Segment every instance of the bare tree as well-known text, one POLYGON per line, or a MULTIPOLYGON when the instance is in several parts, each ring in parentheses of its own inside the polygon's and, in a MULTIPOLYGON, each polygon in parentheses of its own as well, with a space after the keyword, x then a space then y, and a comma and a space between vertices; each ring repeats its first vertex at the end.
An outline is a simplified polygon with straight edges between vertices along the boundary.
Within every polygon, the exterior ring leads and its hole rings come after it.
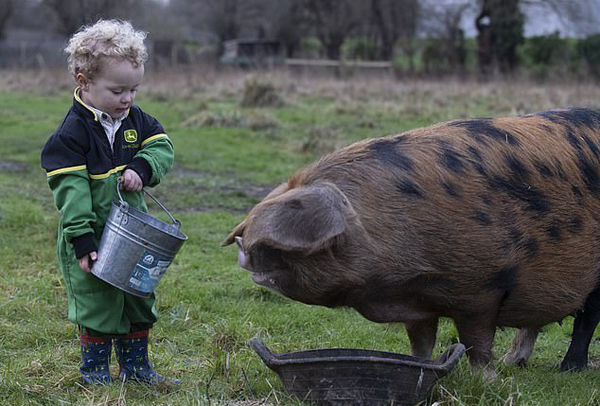
POLYGON ((487 74, 494 67, 499 67, 501 71, 506 72, 512 71, 516 67, 518 59, 516 51, 517 47, 523 40, 524 16, 520 9, 519 0, 480 0, 480 11, 476 18, 476 26, 479 32, 478 39, 478 47, 479 65, 482 72, 487 74))
POLYGON ((451 3, 442 5, 436 4, 430 4, 423 9, 424 13, 428 16, 427 20, 422 21, 421 28, 426 34, 431 41, 423 50, 423 61, 425 65, 425 70, 431 73, 440 73, 446 71, 460 72, 464 66, 466 58, 466 47, 465 43, 464 32, 461 26, 461 21, 464 13, 471 6, 467 3, 451 3))
POLYGON ((295 52, 299 49, 302 39, 306 34, 308 29, 308 20, 306 11, 300 2, 293 0, 273 0, 273 11, 269 15, 271 19, 273 37, 279 39, 282 43, 285 49, 286 57, 290 58, 294 57, 295 52))
POLYGON ((360 0, 303 0, 303 3, 310 18, 312 26, 315 30, 317 37, 325 49, 326 54, 329 59, 340 59, 342 46, 347 37, 351 32, 359 27, 363 19, 366 14, 364 9, 365 3, 360 0))
POLYGON ((380 58, 384 60, 389 60, 393 59, 394 53, 394 49, 398 40, 402 39, 404 44, 411 43, 416 33, 419 11, 419 2, 416 0, 371 0, 371 9, 374 21, 378 31, 381 43, 380 48, 380 58))
POLYGON ((267 13, 268 2, 264 0, 171 0, 171 4, 177 14, 182 15, 191 26, 192 30, 201 31, 204 35, 208 35, 221 48, 224 41, 239 38, 243 36, 257 37, 266 35, 266 25, 263 19, 267 13))
POLYGON ((238 38, 241 28, 241 0, 210 0, 201 2, 205 11, 204 16, 204 20, 210 31, 216 35, 221 42, 226 40, 238 38))
POLYGON ((92 23, 101 18, 119 18, 130 19, 143 10, 151 10, 152 0, 41 0, 42 4, 54 12, 58 20, 58 24, 57 31, 65 36, 69 36, 83 25, 92 23))
POLYGON ((4 38, 4 32, 7 22, 12 14, 14 10, 14 0, 0 0, 0 39, 4 38))

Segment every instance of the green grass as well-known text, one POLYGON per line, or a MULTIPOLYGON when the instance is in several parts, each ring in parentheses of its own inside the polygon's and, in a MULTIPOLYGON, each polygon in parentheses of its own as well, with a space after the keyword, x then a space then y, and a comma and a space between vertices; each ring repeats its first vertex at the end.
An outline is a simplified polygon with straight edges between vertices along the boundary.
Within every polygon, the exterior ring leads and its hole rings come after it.
MULTIPOLYGON (((132 385, 90 388, 79 385, 78 364, 80 355, 76 327, 67 321, 64 286, 54 255, 58 217, 38 157, 45 140, 59 123, 71 102, 71 92, 0 91, 0 337, 0 405, 259 405, 300 405, 299 401, 289 397, 275 374, 266 367, 246 343, 257 334, 275 352, 289 352, 313 348, 350 347, 409 353, 408 341, 402 325, 370 323, 351 309, 327 309, 294 302, 254 285, 236 263, 236 249, 220 247, 220 242, 254 204, 295 170, 331 150, 363 138, 389 134, 448 119, 513 114, 561 106, 584 104, 600 99, 592 86, 560 86, 498 83, 424 82, 405 83, 382 80, 311 81, 277 76, 272 79, 285 102, 284 107, 255 109, 239 107, 243 88, 224 85, 226 78, 204 86, 204 90, 180 95, 185 89, 141 92, 137 102, 162 121, 176 147, 176 167, 153 193, 179 218, 189 239, 158 287, 158 307, 162 316, 152 332, 151 358, 158 371, 184 380, 177 388, 149 388, 132 385)), ((499 377, 491 383, 471 372, 465 356, 455 371, 435 385, 427 404, 443 405, 600 405, 600 335, 597 331, 590 352, 592 368, 584 373, 562 374, 556 369, 569 343, 572 320, 568 319, 561 325, 550 325, 540 337, 528 368, 498 365, 499 377)), ((441 323, 436 355, 458 339, 450 320, 441 323)), ((498 330, 495 353, 498 359, 509 346, 514 329, 498 330)))

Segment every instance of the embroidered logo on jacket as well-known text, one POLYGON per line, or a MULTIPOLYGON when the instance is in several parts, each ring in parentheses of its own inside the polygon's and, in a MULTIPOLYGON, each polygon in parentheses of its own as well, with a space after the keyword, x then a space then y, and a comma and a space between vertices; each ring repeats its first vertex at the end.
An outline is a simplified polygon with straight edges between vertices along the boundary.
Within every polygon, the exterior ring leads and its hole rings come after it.
POLYGON ((137 133, 135 129, 124 130, 124 138, 126 142, 131 143, 136 142, 138 137, 137 138, 137 133))

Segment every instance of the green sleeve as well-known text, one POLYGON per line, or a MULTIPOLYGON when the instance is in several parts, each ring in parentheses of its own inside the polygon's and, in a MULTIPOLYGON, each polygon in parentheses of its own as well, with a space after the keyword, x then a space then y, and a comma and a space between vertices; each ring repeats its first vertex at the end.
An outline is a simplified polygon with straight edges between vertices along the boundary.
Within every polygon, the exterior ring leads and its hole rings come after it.
POLYGON ((92 200, 87 171, 85 168, 64 173, 60 173, 48 176, 47 180, 53 194, 55 203, 61 215, 61 230, 63 237, 67 242, 72 243, 79 237, 89 234, 93 235, 93 230, 92 225, 96 220, 96 216, 92 209, 92 200))
POLYGON ((155 137, 145 144, 143 144, 141 149, 137 153, 134 158, 142 158, 147 161, 151 169, 151 176, 147 186, 155 186, 160 183, 165 174, 172 168, 174 160, 174 151, 173 144, 165 134, 161 134, 160 136, 155 137))

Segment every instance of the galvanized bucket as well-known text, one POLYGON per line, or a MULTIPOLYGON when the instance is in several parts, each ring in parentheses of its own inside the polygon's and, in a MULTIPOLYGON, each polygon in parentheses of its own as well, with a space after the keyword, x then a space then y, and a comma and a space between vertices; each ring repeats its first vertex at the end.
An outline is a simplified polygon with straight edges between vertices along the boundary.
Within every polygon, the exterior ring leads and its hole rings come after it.
POLYGON ((99 245, 97 261, 92 265, 92 274, 106 282, 124 291, 140 297, 146 297, 150 296, 183 244, 187 240, 187 236, 180 231, 181 223, 173 217, 163 205, 147 191, 143 189, 145 193, 157 203, 170 217, 172 224, 166 223, 132 207, 122 199, 120 192, 120 180, 117 185, 119 204, 113 203, 99 245))

